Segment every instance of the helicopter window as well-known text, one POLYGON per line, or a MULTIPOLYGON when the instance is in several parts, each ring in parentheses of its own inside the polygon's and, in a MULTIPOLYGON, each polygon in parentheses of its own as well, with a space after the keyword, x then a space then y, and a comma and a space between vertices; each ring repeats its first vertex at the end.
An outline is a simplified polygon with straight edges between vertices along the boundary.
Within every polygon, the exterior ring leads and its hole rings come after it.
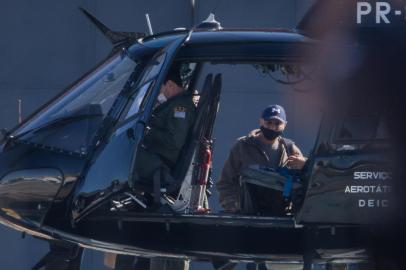
POLYGON ((146 83, 142 86, 140 88, 134 95, 131 99, 130 104, 131 102, 131 107, 129 108, 127 113, 124 115, 126 115, 124 119, 125 120, 133 116, 139 112, 146 93, 147 93, 147 91, 150 87, 152 83, 152 81, 148 81, 150 82, 146 83))
POLYGON ((82 154, 87 154, 87 149, 91 144, 93 138, 116 98, 133 72, 137 64, 125 54, 121 53, 113 56, 109 59, 92 73, 81 80, 65 93, 54 101, 25 124, 14 132, 13 136, 17 139, 40 145, 82 154))
POLYGON ((336 129, 335 134, 335 142, 359 143, 363 143, 367 142, 371 140, 380 139, 387 139, 388 135, 385 127, 385 123, 379 115, 358 115, 354 116, 349 116, 345 117, 340 126, 336 129))
POLYGON ((139 85, 141 85, 157 76, 159 73, 162 67, 162 65, 166 57, 166 55, 167 54, 163 53, 155 59, 153 61, 147 68, 143 76, 140 81, 139 85))
MULTIPOLYGON (((146 94, 150 88, 153 84, 154 80, 149 80, 157 75, 156 71, 160 71, 161 65, 155 63, 161 63, 164 59, 164 55, 160 55, 154 62, 147 70, 148 71, 144 74, 144 78, 141 79, 141 82, 148 81, 141 86, 134 94, 130 101, 131 106, 128 108, 126 113, 124 113, 125 117, 124 116, 123 121, 124 121, 133 116, 142 110, 143 104, 145 100, 146 94)), ((196 63, 181 63, 180 66, 180 73, 182 81, 182 84, 185 89, 188 89, 196 67, 196 63)))
POLYGON ((162 53, 162 54, 158 56, 150 62, 148 67, 145 70, 140 80, 138 85, 141 85, 135 92, 131 98, 129 104, 131 104, 129 108, 127 105, 126 113, 124 113, 125 117, 121 119, 124 121, 138 113, 142 109, 143 105, 143 101, 145 100, 146 94, 151 85, 153 85, 154 80, 161 70, 163 64, 166 57, 166 53, 162 53))
POLYGON ((344 121, 341 127, 338 131, 337 138, 339 140, 355 140, 355 141, 371 139, 374 135, 376 129, 377 121, 376 117, 347 117, 344 121))

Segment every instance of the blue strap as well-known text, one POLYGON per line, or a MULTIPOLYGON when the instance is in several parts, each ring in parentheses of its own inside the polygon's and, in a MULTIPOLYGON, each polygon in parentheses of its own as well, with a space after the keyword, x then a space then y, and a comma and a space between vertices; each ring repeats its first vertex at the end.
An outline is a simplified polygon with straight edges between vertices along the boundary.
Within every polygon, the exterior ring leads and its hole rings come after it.
POLYGON ((290 174, 287 178, 286 182, 285 183, 283 192, 283 196, 286 198, 290 197, 293 183, 293 180, 291 175, 290 174))
POLYGON ((281 167, 283 168, 278 168, 278 172, 283 176, 286 177, 286 181, 285 182, 283 191, 283 195, 285 198, 289 198, 290 197, 293 184, 293 178, 291 174, 289 169, 285 167, 281 167))

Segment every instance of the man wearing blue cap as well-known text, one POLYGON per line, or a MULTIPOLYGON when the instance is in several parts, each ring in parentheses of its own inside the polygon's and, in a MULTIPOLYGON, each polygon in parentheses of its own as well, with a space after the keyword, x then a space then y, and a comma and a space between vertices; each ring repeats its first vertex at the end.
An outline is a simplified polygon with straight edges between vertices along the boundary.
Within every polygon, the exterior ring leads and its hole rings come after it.
MULTIPOLYGON (((260 129, 253 130, 246 136, 239 138, 236 143, 232 148, 223 168, 220 178, 216 185, 219 195, 219 201, 224 210, 235 213, 241 211, 240 198, 239 176, 241 171, 251 165, 258 164, 274 168, 286 166, 292 169, 302 169, 305 163, 306 159, 302 154, 299 148, 290 140, 282 137, 282 135, 287 123, 286 114, 284 108, 279 105, 271 105, 263 110, 260 120, 260 129)), ((269 194, 265 195, 258 191, 256 199, 259 205, 264 205, 275 215, 283 215, 284 211, 282 194, 276 193, 269 199, 269 194)))

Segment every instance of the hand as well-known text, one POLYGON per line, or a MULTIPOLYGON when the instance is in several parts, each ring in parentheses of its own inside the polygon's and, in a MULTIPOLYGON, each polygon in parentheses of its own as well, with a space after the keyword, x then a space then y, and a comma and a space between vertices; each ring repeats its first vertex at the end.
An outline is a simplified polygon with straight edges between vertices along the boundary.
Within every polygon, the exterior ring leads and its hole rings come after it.
POLYGON ((289 156, 286 163, 288 167, 290 167, 292 169, 298 169, 298 170, 302 169, 306 161, 306 158, 302 156, 298 155, 292 155, 290 156, 289 156))

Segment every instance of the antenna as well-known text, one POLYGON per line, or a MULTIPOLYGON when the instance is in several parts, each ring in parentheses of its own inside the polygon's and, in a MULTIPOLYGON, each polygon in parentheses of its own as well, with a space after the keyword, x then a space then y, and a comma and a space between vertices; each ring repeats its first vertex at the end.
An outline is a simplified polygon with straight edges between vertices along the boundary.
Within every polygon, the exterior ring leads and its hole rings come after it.
POLYGON ((192 28, 195 24, 196 26, 197 21, 196 23, 196 0, 191 0, 191 20, 192 18, 191 26, 192 28))
POLYGON ((22 100, 20 99, 18 99, 18 122, 19 124, 22 123, 22 100))
POLYGON ((214 22, 215 21, 215 17, 214 13, 210 13, 208 17, 202 22, 208 22, 206 23, 214 22))
POLYGON ((153 32, 151 22, 149 16, 149 15, 147 12, 145 15, 147 23, 149 35, 153 35, 153 32))
POLYGON ((215 19, 215 15, 212 13, 210 13, 208 17, 198 25, 197 25, 196 29, 201 29, 216 30, 220 30, 222 29, 221 24, 217 21, 215 19))

